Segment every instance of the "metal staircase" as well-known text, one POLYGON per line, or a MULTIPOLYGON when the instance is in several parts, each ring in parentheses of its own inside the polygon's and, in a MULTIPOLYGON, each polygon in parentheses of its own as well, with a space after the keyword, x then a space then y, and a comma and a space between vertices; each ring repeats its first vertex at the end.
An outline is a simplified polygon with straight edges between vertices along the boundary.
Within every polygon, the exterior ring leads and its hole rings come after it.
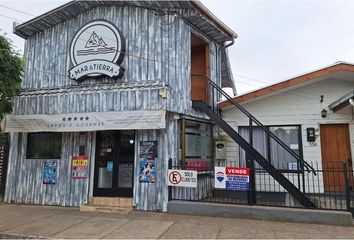
MULTIPOLYGON (((208 106, 204 101, 193 101, 192 106, 193 108, 198 109, 208 115, 213 122, 214 122, 227 134, 246 152, 250 159, 255 161, 266 171, 285 189, 306 208, 316 208, 316 205, 296 186, 277 169, 273 166, 271 162, 263 156, 248 142, 231 127, 228 123, 223 120, 219 114, 219 109, 212 106, 208 106)), ((214 99, 215 94, 222 95, 230 102, 249 118, 251 129, 254 122, 258 128, 259 127, 271 138, 275 141, 294 157, 298 162, 302 166, 308 171, 311 171, 316 174, 315 170, 296 153, 291 149, 267 128, 238 103, 218 86, 213 82, 209 80, 210 89, 214 99)))

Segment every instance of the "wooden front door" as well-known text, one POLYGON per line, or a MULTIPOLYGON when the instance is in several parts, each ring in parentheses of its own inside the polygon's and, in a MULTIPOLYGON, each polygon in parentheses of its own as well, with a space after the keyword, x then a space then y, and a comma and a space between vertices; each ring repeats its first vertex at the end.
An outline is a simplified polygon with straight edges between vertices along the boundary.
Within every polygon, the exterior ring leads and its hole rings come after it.
MULTIPOLYGON (((331 124, 329 125, 320 125, 321 150, 322 156, 322 167, 324 171, 323 175, 324 181, 324 190, 332 192, 341 192, 345 190, 345 186, 343 170, 343 164, 349 160, 351 164, 351 155, 349 135, 349 129, 347 124, 331 124)), ((352 186, 352 179, 350 179, 350 183, 352 186)), ((350 169, 352 168, 350 163, 350 169)))

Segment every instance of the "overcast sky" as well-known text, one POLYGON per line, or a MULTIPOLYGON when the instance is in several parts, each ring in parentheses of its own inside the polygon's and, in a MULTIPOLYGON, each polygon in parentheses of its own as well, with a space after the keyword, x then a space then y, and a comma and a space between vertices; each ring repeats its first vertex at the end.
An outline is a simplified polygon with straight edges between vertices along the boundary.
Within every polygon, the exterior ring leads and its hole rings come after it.
MULTIPOLYGON (((241 1, 209 0, 203 0, 202 3, 239 35, 234 45, 229 50, 231 65, 237 89, 239 94, 276 82, 288 79, 294 76, 333 64, 338 61, 354 62, 354 1, 347 0, 319 1, 279 1, 255 1, 245 0, 241 1)), ((56 7, 68 1, 0 1, 0 29, 8 34, 18 48, 23 50, 24 40, 12 34, 12 23, 15 19, 22 22, 32 18, 56 7), (30 16, 4 7, 13 8, 31 14, 30 16)))

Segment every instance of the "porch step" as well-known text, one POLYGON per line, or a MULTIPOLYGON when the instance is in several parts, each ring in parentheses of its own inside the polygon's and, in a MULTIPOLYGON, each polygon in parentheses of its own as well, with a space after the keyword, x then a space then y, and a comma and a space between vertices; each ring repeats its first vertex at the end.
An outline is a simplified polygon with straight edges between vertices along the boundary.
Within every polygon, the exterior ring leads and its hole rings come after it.
POLYGON ((85 212, 95 212, 114 213, 127 214, 133 210, 132 202, 132 198, 114 197, 91 197, 88 205, 82 206, 80 207, 80 211, 85 212))
POLYGON ((126 214, 130 213, 133 209, 134 208, 126 206, 124 207, 107 206, 97 205, 93 205, 89 204, 91 205, 82 206, 80 207, 80 211, 83 212, 96 212, 109 213, 113 213, 126 214))
POLYGON ((133 199, 132 198, 116 197, 92 197, 89 202, 90 204, 95 205, 105 206, 124 207, 131 207, 133 199))

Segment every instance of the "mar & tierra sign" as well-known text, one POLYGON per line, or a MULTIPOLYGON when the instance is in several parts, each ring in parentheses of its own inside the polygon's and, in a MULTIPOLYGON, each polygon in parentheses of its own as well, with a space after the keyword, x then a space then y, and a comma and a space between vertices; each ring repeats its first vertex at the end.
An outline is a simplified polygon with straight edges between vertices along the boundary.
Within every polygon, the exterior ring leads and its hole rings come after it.
POLYGON ((124 37, 115 25, 105 20, 94 20, 81 27, 72 40, 70 50, 70 58, 73 66, 69 71, 69 77, 74 80, 78 81, 82 81, 84 76, 95 77, 104 75, 115 78, 122 78, 125 69, 120 66, 124 58, 125 52, 125 41, 124 37))

